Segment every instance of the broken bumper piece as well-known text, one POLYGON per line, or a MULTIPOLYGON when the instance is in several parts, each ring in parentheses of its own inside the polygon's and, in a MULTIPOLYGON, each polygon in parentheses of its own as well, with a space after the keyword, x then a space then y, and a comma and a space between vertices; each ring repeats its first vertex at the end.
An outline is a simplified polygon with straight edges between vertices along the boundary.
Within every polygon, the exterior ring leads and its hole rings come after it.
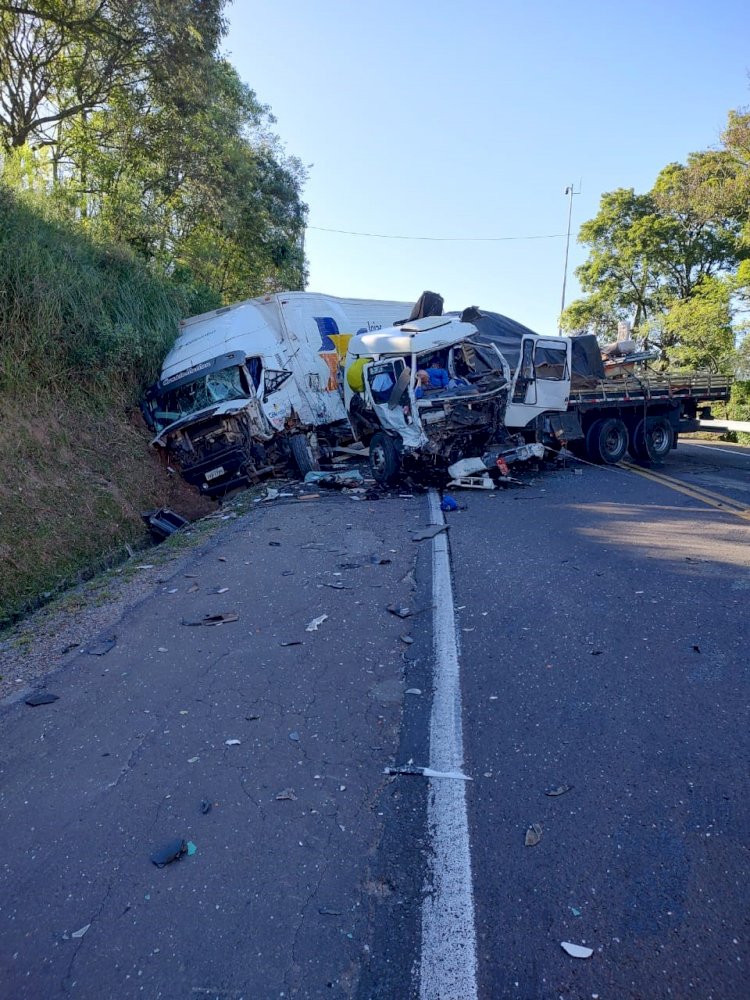
POLYGON ((541 459, 544 454, 544 445, 540 443, 523 444, 504 448, 486 454, 480 458, 462 459, 448 467, 448 472, 452 480, 452 484, 466 486, 472 488, 493 489, 495 485, 489 477, 489 471, 499 469, 502 475, 507 474, 507 466, 534 458, 541 459))

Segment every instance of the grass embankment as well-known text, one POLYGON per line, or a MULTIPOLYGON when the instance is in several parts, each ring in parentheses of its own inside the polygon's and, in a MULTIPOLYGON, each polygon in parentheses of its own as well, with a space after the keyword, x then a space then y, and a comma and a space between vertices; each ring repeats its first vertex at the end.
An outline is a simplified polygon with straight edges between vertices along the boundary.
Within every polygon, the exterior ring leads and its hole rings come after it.
POLYGON ((74 578, 76 574, 145 535, 140 511, 166 504, 191 517, 210 507, 186 488, 147 447, 148 435, 135 404, 145 384, 152 380, 174 336, 179 318, 193 306, 186 291, 160 277, 122 248, 97 246, 69 227, 45 218, 0 187, 0 628, 41 595, 74 578))

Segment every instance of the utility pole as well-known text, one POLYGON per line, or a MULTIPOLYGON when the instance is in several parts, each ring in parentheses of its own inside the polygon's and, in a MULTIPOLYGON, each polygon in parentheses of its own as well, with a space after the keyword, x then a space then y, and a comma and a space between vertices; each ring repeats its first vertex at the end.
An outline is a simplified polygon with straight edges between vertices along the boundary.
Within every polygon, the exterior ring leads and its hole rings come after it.
MULTIPOLYGON (((569 205, 565 251, 564 270, 560 316, 564 313, 565 303, 567 278, 571 225, 573 197, 576 194, 580 194, 580 183, 578 193, 574 189, 574 185, 572 184, 565 188, 565 194, 569 199, 569 205)), ((562 336, 562 329, 561 322, 559 320, 558 335, 562 336)))

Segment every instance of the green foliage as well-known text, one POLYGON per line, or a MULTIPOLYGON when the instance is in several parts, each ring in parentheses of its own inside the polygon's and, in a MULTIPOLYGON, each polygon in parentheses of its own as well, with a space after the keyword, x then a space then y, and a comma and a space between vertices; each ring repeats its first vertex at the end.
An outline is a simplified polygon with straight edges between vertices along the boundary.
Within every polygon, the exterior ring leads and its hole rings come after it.
POLYGON ((738 295, 750 295, 750 113, 730 112, 722 150, 692 153, 685 165, 674 163, 662 169, 649 193, 639 194, 629 188, 603 194, 596 217, 582 225, 578 240, 590 250, 587 260, 576 272, 586 296, 567 307, 561 319, 564 329, 592 331, 603 339, 615 337, 618 321, 629 319, 635 336, 662 348, 663 363, 724 370, 732 363, 738 295))
POLYGON ((305 174, 299 162, 286 154, 270 129, 274 117, 218 52, 225 29, 222 0, 39 0, 27 3, 0 3, 0 59, 0 146, 4 147, 2 178, 13 190, 47 195, 46 215, 73 222, 103 245, 124 244, 182 286, 231 301, 275 288, 304 288, 305 264, 302 249, 306 210, 300 193, 305 174))
POLYGON ((178 321, 191 307, 188 290, 153 272, 131 252, 121 247, 102 247, 58 222, 52 221, 0 185, 0 393, 49 392, 68 394, 73 390, 133 398, 153 376, 174 338, 178 321))

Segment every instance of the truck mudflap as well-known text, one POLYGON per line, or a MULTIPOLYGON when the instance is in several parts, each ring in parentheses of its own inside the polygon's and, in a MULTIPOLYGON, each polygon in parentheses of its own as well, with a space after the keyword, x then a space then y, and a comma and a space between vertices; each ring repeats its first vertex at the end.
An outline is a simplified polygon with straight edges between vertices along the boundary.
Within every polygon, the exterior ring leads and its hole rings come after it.
POLYGON ((525 443, 519 445, 494 449, 481 457, 462 459, 448 467, 448 472, 451 477, 451 485, 464 485, 488 489, 494 486, 484 484, 489 481, 489 471, 499 471, 501 475, 507 475, 508 466, 516 463, 544 457, 545 447, 542 443, 525 443), (470 483, 465 480, 476 480, 470 483))

